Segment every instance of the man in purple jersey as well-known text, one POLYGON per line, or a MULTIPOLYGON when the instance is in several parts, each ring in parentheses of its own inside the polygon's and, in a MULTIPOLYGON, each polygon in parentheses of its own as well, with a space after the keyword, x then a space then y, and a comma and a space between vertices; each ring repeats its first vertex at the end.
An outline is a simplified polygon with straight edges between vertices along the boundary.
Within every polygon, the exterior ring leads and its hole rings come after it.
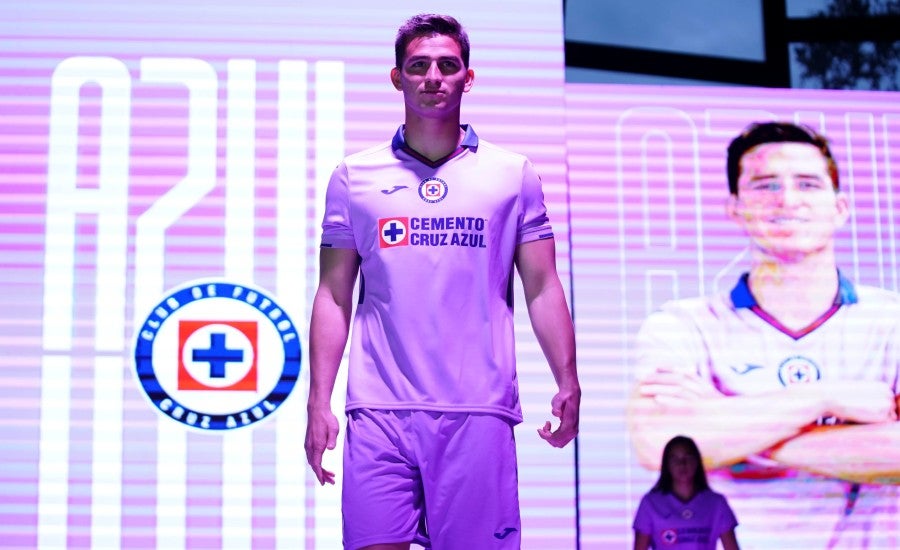
POLYGON ((726 214, 750 237, 751 267, 728 293, 669 302, 646 319, 637 338, 638 380, 629 403, 629 427, 638 459, 649 468, 659 468, 660 449, 673 434, 686 433, 696 440, 710 468, 718 468, 716 486, 726 495, 742 520, 744 548, 887 548, 899 542, 900 426, 897 421, 900 368, 900 299, 896 293, 851 283, 836 267, 834 234, 850 217, 848 198, 840 191, 837 167, 826 139, 808 128, 788 123, 769 122, 752 124, 728 146, 729 195, 726 214))
POLYGON ((521 542, 513 427, 522 420, 516 379, 512 300, 513 269, 518 268, 532 325, 559 388, 550 407, 561 422, 555 431, 548 421, 537 433, 554 447, 563 447, 577 435, 580 397, 576 369, 573 325, 556 269, 554 239, 544 207, 540 181, 528 159, 481 140, 470 125, 460 125, 460 100, 474 82, 466 33, 454 18, 440 15, 418 15, 399 29, 395 45, 396 65, 390 72, 391 82, 404 96, 405 121, 389 142, 349 156, 334 170, 327 192, 320 262, 320 283, 314 301, 310 332, 310 385, 306 447, 308 461, 320 483, 334 483, 334 473, 322 468, 323 451, 334 448, 339 425, 329 403, 348 335, 357 273, 361 274, 350 348, 342 507, 344 547, 352 549, 406 549, 412 542, 441 549, 519 548, 521 542))

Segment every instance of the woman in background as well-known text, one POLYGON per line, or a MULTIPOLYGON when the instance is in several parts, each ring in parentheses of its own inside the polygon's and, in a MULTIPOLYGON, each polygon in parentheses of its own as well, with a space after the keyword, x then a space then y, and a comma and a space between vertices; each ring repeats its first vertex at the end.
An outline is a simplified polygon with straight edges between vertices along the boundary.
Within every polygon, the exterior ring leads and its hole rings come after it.
POLYGON ((679 435, 671 439, 664 448, 659 479, 652 489, 643 496, 635 517, 633 526, 635 533, 634 550, 660 549, 687 550, 715 550, 717 541, 721 540, 724 550, 739 550, 735 532, 737 521, 725 497, 712 491, 709 486, 698 447, 691 438, 679 435))

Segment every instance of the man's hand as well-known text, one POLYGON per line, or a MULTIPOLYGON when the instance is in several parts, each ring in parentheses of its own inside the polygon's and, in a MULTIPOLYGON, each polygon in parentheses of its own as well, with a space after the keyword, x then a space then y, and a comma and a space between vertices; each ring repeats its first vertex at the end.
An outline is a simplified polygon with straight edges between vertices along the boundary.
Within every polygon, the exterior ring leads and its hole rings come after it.
POLYGON ((337 418, 328 407, 308 409, 308 418, 305 445, 307 460, 320 484, 324 486, 325 482, 334 485, 334 473, 324 469, 321 463, 325 449, 332 450, 336 447, 336 441, 339 430, 339 424, 337 418))
POLYGON ((555 431, 551 431, 551 422, 547 421, 544 426, 537 430, 539 436, 553 446, 561 449, 577 436, 579 427, 579 413, 581 392, 579 387, 573 390, 562 389, 552 398, 551 403, 552 415, 560 419, 560 425, 555 431))
POLYGON ((711 383, 702 379, 697 375, 693 373, 672 371, 667 369, 658 369, 640 380, 638 386, 638 394, 643 397, 652 397, 660 405, 678 408, 678 404, 682 405, 689 401, 714 397, 721 397, 721 395, 711 383))

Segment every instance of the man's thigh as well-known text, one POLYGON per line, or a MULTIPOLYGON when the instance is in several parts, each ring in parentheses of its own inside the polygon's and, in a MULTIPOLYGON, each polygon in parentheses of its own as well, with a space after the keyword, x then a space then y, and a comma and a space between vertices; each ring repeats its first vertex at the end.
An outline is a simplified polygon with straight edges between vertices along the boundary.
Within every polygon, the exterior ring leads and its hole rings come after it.
POLYGON ((413 541, 422 544, 426 542, 420 532, 424 521, 424 504, 420 474, 405 442, 405 426, 387 411, 372 411, 361 409, 349 412, 344 452, 342 508, 344 545, 348 549, 355 549, 377 544, 407 543, 413 541))
POLYGON ((430 418, 417 424, 417 439, 420 443, 419 459, 425 496, 426 520, 429 537, 434 548, 440 550, 519 549, 521 541, 521 526, 519 509, 516 453, 513 425, 507 420, 494 415, 461 413, 431 413, 425 411, 417 413, 430 418))

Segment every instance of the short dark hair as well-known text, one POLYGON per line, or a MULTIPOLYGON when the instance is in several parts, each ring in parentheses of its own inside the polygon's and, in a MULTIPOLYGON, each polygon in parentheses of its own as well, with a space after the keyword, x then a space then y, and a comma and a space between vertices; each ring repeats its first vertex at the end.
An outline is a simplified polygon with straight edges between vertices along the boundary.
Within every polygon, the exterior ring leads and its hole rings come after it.
POLYGON ((729 190, 732 195, 738 195, 738 182, 741 171, 741 162, 743 155, 756 146, 769 143, 805 143, 816 147, 826 160, 827 168, 835 190, 839 190, 839 178, 837 165, 830 148, 828 139, 807 126, 784 122, 757 122, 751 124, 738 136, 732 140, 727 150, 727 170, 729 190))
POLYGON ((693 481, 693 486, 695 493, 708 489, 709 486, 704 467, 702 458, 699 449, 694 440, 689 437, 682 435, 677 435, 668 441, 664 448, 663 453, 660 470, 660 476, 652 490, 667 494, 673 493, 673 478, 669 469, 669 463, 675 448, 680 446, 684 448, 697 459, 697 467, 693 481))
POLYGON ((459 44, 463 63, 467 70, 469 65, 470 43, 466 32, 460 23, 454 18, 448 15, 432 14, 419 14, 410 18, 399 28, 395 42, 395 61, 397 69, 402 66, 407 47, 416 38, 441 35, 450 37, 459 44))

